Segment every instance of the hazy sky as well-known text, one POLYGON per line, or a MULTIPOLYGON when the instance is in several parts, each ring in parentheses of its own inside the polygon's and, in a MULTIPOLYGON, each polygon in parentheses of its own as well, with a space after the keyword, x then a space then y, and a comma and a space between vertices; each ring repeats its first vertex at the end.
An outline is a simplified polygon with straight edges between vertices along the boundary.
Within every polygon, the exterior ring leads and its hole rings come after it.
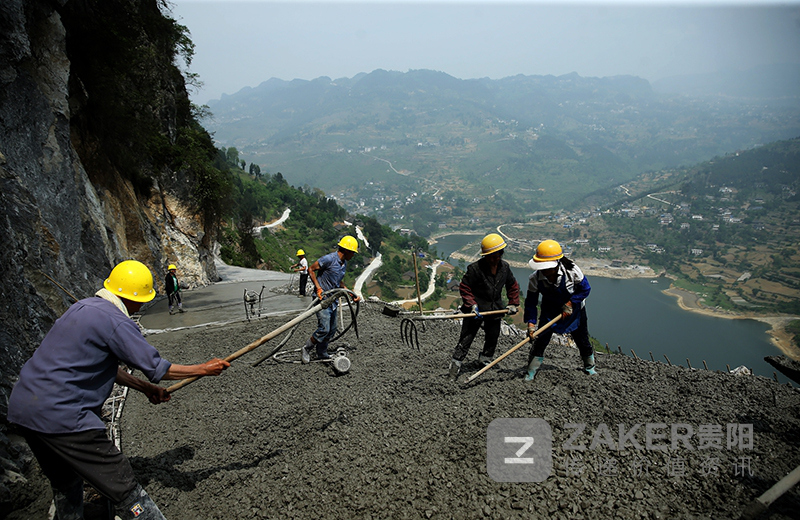
POLYGON ((197 49, 190 71, 197 73, 205 86, 193 95, 194 102, 204 103, 275 77, 283 80, 348 77, 381 68, 386 70, 433 69, 462 79, 486 77, 495 79, 516 75, 564 74, 575 71, 582 76, 636 75, 652 81, 675 75, 724 70, 744 70, 761 64, 800 63, 800 0, 779 3, 758 1, 619 1, 547 2, 526 0, 486 1, 442 0, 435 2, 421 0, 305 1, 279 2, 268 0, 171 0, 174 18, 188 27, 197 49))

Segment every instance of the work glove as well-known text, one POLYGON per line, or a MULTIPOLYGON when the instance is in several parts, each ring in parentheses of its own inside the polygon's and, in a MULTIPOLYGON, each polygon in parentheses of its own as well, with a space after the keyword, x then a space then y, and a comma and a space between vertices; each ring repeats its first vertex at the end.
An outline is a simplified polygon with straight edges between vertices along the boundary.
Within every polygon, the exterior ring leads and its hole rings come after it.
POLYGON ((478 305, 476 304, 472 306, 472 311, 478 318, 482 317, 482 316, 479 311, 478 305))
POLYGON ((528 323, 527 328, 527 333, 528 337, 532 340, 534 339, 534 335, 537 329, 537 324, 535 323, 528 323))
POLYGON ((569 301, 562 307, 562 319, 566 319, 568 317, 573 314, 573 308, 572 303, 573 302, 569 301))
POLYGON ((323 291, 321 287, 317 287, 316 290, 316 294, 318 299, 321 300, 323 299, 323 291))
POLYGON ((508 306, 507 304, 508 315, 513 315, 517 314, 518 310, 517 306, 509 304, 508 306))
POLYGON ((217 358, 213 358, 207 362, 200 365, 206 376, 217 376, 221 374, 223 370, 224 370, 230 366, 229 362, 222 359, 217 358))

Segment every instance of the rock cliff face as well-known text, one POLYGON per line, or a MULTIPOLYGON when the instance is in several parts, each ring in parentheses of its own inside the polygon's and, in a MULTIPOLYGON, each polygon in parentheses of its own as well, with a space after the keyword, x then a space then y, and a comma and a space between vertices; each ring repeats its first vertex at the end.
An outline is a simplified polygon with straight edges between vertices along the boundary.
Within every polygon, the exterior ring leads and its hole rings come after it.
MULTIPOLYGON (((144 195, 109 161, 103 161, 102 139, 86 123, 86 106, 91 97, 75 64, 82 57, 70 55, 69 37, 84 16, 97 6, 91 1, 4 0, 0 5, 0 217, 3 221, 0 236, 0 264, 4 278, 0 287, 0 357, 0 441, 5 441, 7 398, 19 370, 57 318, 70 305, 73 296, 78 299, 93 295, 116 262, 131 258, 141 260, 151 268, 161 289, 166 265, 172 262, 179 264, 183 281, 190 286, 206 284, 217 277, 210 252, 201 246, 203 234, 201 223, 187 208, 187 195, 176 188, 180 183, 176 173, 165 171, 153 176, 154 186, 144 195)), ((170 69, 168 77, 154 79, 167 85, 158 114, 167 129, 175 127, 169 103, 188 102, 183 78, 170 69)), ((113 3, 146 8, 159 14, 159 2, 131 0, 113 3)), ((0 503, 8 499, 8 488, 0 484, 0 503)))

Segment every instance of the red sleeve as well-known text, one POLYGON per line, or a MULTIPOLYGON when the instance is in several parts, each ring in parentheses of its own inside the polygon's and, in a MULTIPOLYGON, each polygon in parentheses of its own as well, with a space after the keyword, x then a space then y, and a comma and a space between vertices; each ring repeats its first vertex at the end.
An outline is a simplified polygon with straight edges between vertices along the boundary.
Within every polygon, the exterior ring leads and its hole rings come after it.
POLYGON ((508 299, 508 303, 511 305, 520 306, 520 288, 518 283, 512 273, 506 284, 506 290, 508 299))
POLYGON ((462 279, 459 285, 459 289, 463 302, 463 306, 471 307, 476 304, 474 296, 471 289, 467 283, 466 284, 466 279, 462 279))

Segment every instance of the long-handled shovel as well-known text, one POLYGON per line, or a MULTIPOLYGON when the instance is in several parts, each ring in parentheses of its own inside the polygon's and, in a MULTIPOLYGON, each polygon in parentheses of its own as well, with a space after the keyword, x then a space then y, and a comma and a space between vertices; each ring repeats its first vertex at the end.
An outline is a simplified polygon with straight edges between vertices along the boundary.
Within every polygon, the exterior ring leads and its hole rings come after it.
MULTIPOLYGON (((495 365, 515 351, 531 341, 532 337, 529 336, 500 356, 471 376, 466 379, 464 383, 470 383, 475 379, 495 365)), ((558 315, 553 319, 540 328, 533 334, 533 339, 546 329, 561 319, 562 315, 558 315)))
MULTIPOLYGON (((289 329, 298 323, 322 309, 324 302, 321 302, 310 308, 295 318, 280 327, 225 358, 224 360, 230 362, 255 349, 289 329)), ((197 380, 202 376, 189 377, 165 389, 170 393, 172 393, 181 388, 197 380)))
POLYGON ((767 511, 770 505, 797 484, 800 480, 800 465, 796 468, 763 494, 746 506, 740 517, 740 520, 752 520, 757 518, 767 511))

